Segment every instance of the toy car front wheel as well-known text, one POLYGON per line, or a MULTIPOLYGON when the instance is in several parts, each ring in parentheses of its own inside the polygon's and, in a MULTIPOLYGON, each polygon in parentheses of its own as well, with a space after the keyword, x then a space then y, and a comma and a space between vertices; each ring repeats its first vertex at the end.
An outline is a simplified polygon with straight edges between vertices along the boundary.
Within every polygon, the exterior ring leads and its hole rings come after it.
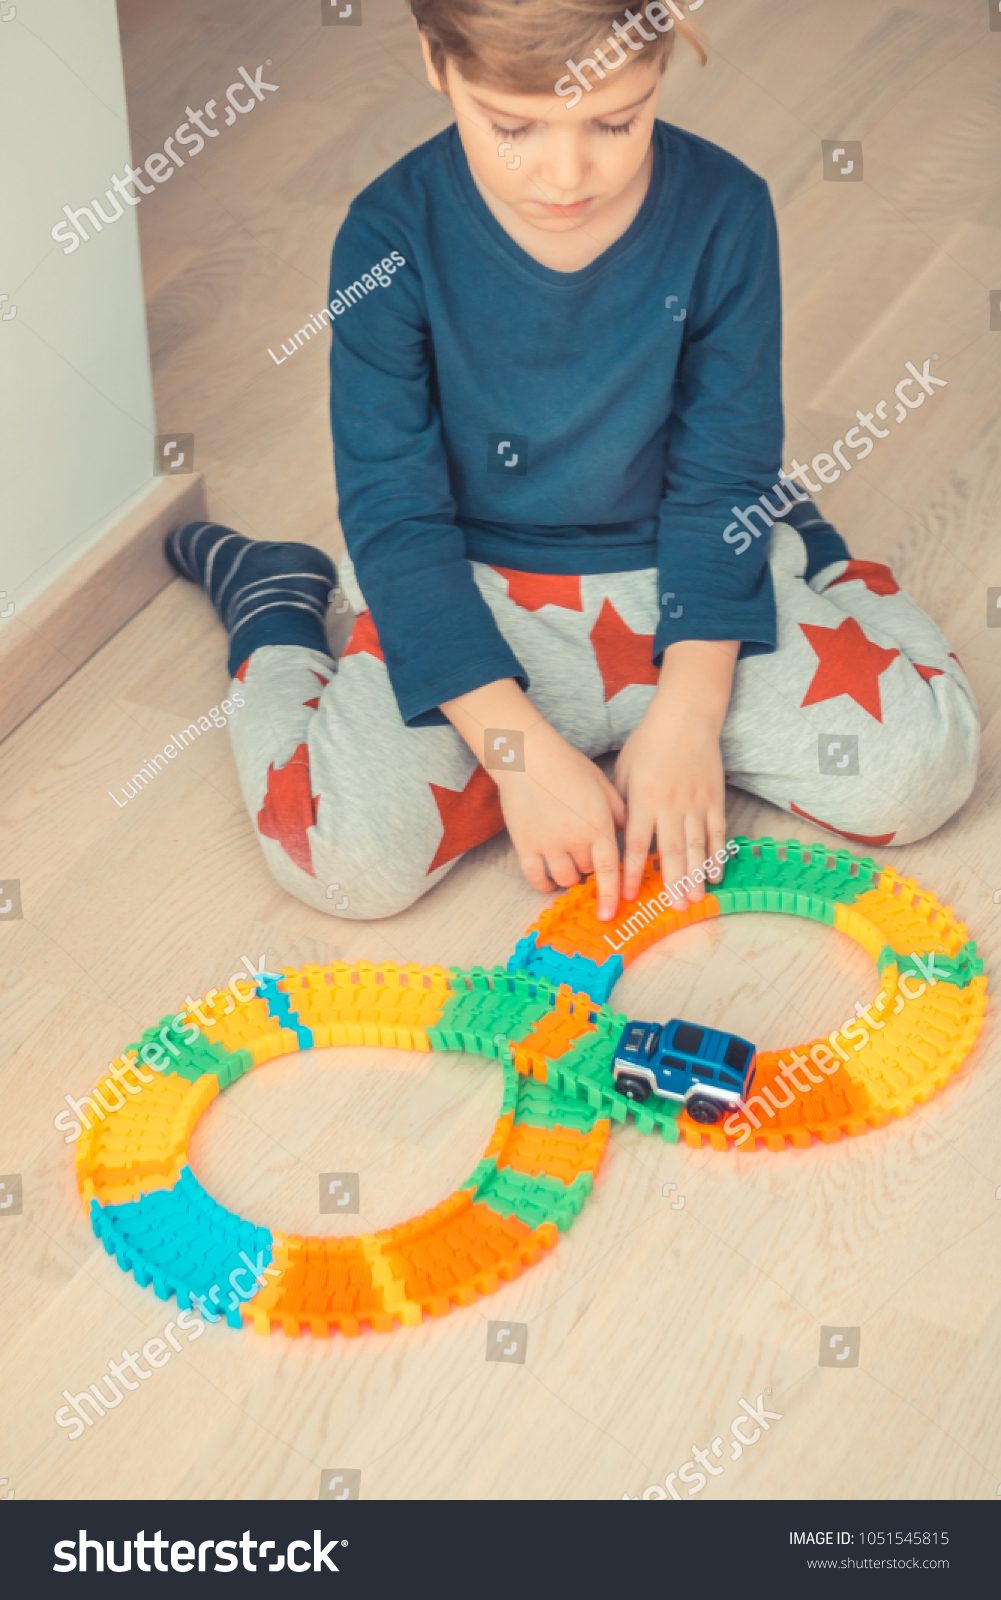
POLYGON ((693 1121, 704 1125, 716 1123, 721 1117, 724 1109, 715 1101, 709 1097, 697 1095, 686 1101, 685 1109, 693 1121))
POLYGON ((649 1096, 651 1091, 649 1083, 643 1078, 633 1074, 621 1073, 615 1078, 615 1089, 625 1097, 635 1102, 644 1102, 649 1096))

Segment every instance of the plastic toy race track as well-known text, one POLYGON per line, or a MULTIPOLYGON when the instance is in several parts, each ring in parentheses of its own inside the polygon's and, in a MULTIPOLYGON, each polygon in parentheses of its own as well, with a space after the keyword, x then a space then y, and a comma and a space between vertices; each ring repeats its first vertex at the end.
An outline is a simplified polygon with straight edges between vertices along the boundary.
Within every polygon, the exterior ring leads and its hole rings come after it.
POLYGON ((97 1236, 138 1283, 238 1329, 247 1320, 260 1332, 357 1334, 363 1323, 379 1331, 413 1325, 489 1294, 553 1247, 590 1195, 613 1122, 633 1116, 640 1131, 717 1150, 804 1148, 881 1128, 927 1101, 963 1063, 980 1031, 986 1000, 982 963, 951 910, 893 870, 824 846, 739 838, 720 887, 684 912, 672 911, 651 857, 639 897, 610 924, 598 924, 591 879, 555 900, 516 948, 508 967, 462 969, 362 962, 313 965, 257 980, 259 995, 237 1006, 228 992, 154 1025, 115 1062, 127 1096, 108 1077, 97 1089, 122 1105, 79 1137, 76 1160, 79 1188, 97 1236), (498 1062, 505 1078, 501 1114, 480 1162, 465 1183, 430 1212, 382 1232, 350 1238, 303 1237, 273 1232, 225 1211, 202 1188, 186 1160, 191 1131, 211 1100, 254 1066, 298 1050, 341 1044, 474 1052, 498 1062), (854 1034, 839 1031, 798 1047, 758 1055, 754 1089, 745 1107, 721 1125, 700 1127, 674 1102, 633 1104, 614 1091, 611 1060, 626 1017, 606 1004, 616 980, 637 955, 679 927, 748 909, 811 917, 855 938, 877 963, 881 987, 854 1034), (140 1049, 151 1044, 165 1059, 146 1084, 128 1082, 140 1049))

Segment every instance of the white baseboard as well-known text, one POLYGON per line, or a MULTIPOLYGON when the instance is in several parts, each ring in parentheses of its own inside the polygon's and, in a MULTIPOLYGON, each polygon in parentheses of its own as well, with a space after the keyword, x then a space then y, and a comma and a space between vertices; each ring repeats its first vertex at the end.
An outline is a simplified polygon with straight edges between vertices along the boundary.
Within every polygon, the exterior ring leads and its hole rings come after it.
POLYGON ((162 538, 175 526, 205 517, 204 483, 199 474, 165 479, 71 568, 13 618, 0 633, 0 678, 4 687, 0 702, 0 740, 5 738, 175 577, 162 555, 162 538))

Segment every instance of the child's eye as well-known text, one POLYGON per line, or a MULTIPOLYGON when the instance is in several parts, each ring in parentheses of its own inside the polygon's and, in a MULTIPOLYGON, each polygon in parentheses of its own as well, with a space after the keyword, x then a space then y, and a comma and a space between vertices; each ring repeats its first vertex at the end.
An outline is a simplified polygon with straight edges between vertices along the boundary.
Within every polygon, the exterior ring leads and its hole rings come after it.
POLYGON ((493 132, 500 137, 512 140, 528 132, 532 125, 528 124, 515 128, 504 128, 495 123, 493 125, 493 132))
POLYGON ((635 124, 636 120, 635 116, 624 124, 616 125, 600 122, 595 122, 594 126, 601 132, 612 134, 627 134, 635 124))

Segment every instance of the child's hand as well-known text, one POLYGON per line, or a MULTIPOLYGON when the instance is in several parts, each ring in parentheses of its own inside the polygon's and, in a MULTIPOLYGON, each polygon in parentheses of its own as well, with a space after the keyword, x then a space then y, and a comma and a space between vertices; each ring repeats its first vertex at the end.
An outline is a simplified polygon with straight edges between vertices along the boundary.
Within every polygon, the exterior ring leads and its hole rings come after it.
POLYGON ((724 777, 718 739, 728 704, 739 642, 683 641, 665 650, 658 688, 642 720, 624 744, 615 766, 615 783, 627 806, 622 894, 627 902, 636 898, 652 839, 656 833, 663 882, 667 889, 687 874, 695 886, 690 894, 682 893, 673 904, 680 910, 704 897, 705 888, 693 879, 696 867, 715 880, 722 872, 717 863, 705 864, 725 844, 724 777))
MULTIPOLYGON (((706 870, 706 860, 725 846, 724 781, 716 721, 654 703, 621 749, 615 768, 615 783, 627 806, 622 896, 626 901, 635 900, 651 846, 652 835, 656 834, 665 889, 687 874, 692 881, 695 868, 706 870)), ((679 911, 704 897, 704 886, 697 882, 693 891, 672 902, 679 911)), ((710 876, 718 878, 722 869, 713 863, 710 876)))
POLYGON ((615 832, 625 822, 625 807, 618 793, 595 764, 569 744, 541 719, 525 733, 525 771, 513 772, 490 771, 498 785, 505 820, 527 882, 540 891, 570 887, 591 871, 595 873, 600 921, 614 917, 619 897, 619 858, 615 832))
POLYGON ((582 874, 595 873, 600 920, 612 919, 619 900, 619 859, 615 831, 624 825, 625 807, 615 788, 591 761, 571 746, 544 720, 513 679, 498 680, 443 704, 441 708, 478 760, 486 762, 486 729, 520 732, 524 735, 524 770, 508 771, 490 766, 489 773, 497 782, 504 818, 528 883, 540 891, 575 885, 582 874))

